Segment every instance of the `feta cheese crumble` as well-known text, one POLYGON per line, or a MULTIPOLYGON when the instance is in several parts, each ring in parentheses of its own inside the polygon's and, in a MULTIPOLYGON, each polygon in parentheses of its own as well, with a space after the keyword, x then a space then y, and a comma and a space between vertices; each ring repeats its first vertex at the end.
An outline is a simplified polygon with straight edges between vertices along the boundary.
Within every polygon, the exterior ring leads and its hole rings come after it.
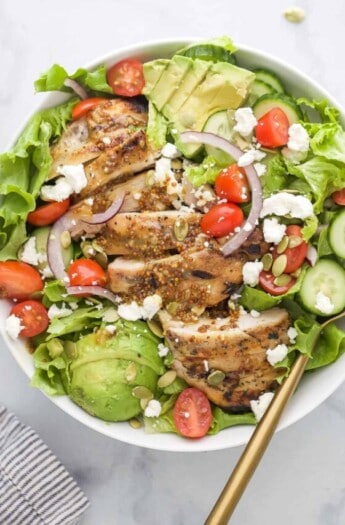
POLYGON ((36 237, 33 236, 29 238, 29 239, 24 245, 23 251, 20 257, 20 260, 26 263, 30 264, 34 266, 37 266, 39 262, 39 255, 36 249, 36 237))
POLYGON ((135 321, 142 318, 142 308, 135 301, 131 301, 133 302, 125 304, 120 304, 118 308, 118 313, 121 318, 131 321, 135 321))
POLYGON ((169 352, 169 348, 162 343, 159 343, 158 346, 158 355, 161 357, 166 357, 169 352))
POLYGON ((267 361, 273 366, 281 361, 286 357, 288 352, 288 348, 286 344, 280 344, 278 345, 272 349, 268 349, 266 352, 267 361))
POLYGON ((250 310, 249 314, 250 312, 250 314, 253 318, 257 318, 260 317, 261 313, 254 309, 253 309, 251 310, 250 310))
POLYGON ((243 279, 244 284, 248 284, 250 286, 255 286, 258 284, 259 280, 259 275, 260 273, 263 269, 263 263, 259 261, 256 261, 252 262, 246 262, 243 267, 242 269, 243 279))
POLYGON ((245 108, 240 108, 236 110, 234 116, 236 123, 234 130, 241 134, 244 137, 246 137, 252 133, 254 128, 257 124, 257 121, 253 113, 252 108, 248 107, 243 107, 245 108))
POLYGON ((259 177, 263 176, 266 172, 267 168, 265 164, 259 162, 255 162, 257 163, 254 163, 254 167, 259 177))
POLYGON ((41 198, 46 201, 56 201, 60 202, 68 198, 73 193, 80 193, 81 190, 87 186, 87 179, 85 173, 83 164, 78 164, 76 165, 64 165, 58 166, 56 170, 59 175, 62 175, 62 177, 57 178, 54 185, 43 185, 40 194, 41 198))
POLYGON ((288 134, 289 138, 287 145, 288 148, 293 151, 304 152, 308 151, 309 147, 309 136, 307 132, 303 126, 299 123, 295 123, 290 126, 288 130, 288 134))
POLYGON ((267 155, 263 152, 256 149, 251 149, 247 151, 238 159, 238 166, 243 167, 249 166, 249 165, 254 163, 256 161, 260 161, 267 155))
POLYGON ((58 318, 65 317, 71 314, 72 313, 72 309, 66 307, 64 302, 61 308, 59 307, 55 304, 51 305, 48 311, 48 318, 51 320, 56 317, 58 318))
POLYGON ((177 181, 171 168, 171 158, 162 157, 156 161, 155 166, 154 181, 161 186, 166 186, 166 190, 168 195, 175 195, 181 196, 182 192, 182 185, 177 181))
POLYGON ((263 226, 263 233, 265 241, 269 243, 279 244, 285 234, 286 230, 286 224, 280 224, 276 217, 274 217, 270 219, 268 218, 264 219, 263 226))
POLYGON ((295 343, 297 338, 298 334, 297 330, 294 327, 290 326, 287 332, 288 338, 289 336, 290 343, 295 343))
POLYGON ((316 296, 316 300, 315 307, 317 309, 322 313, 327 314, 331 314, 334 308, 334 304, 330 301, 329 297, 326 295, 321 291, 319 291, 316 296))
POLYGON ((260 397, 256 400, 251 400, 250 403, 251 409, 254 414, 257 421, 259 422, 263 416, 274 396, 275 395, 271 392, 267 392, 259 396, 260 397))
POLYGON ((144 415, 147 417, 159 417, 162 408, 160 402, 157 400, 154 399, 150 400, 147 406, 144 411, 144 415))
POLYGON ((281 192, 264 199, 260 217, 262 218, 268 215, 287 216, 301 219, 305 219, 308 217, 313 216, 313 206, 309 199, 301 195, 297 195, 286 192, 281 192))
POLYGON ((162 156, 170 159, 174 159, 179 157, 181 156, 181 152, 176 148, 176 146, 171 143, 167 143, 162 149, 161 154, 162 152, 162 156))
POLYGON ((24 327, 21 324, 21 319, 12 313, 5 321, 5 329, 9 336, 13 339, 17 339, 21 331, 24 327))
POLYGON ((162 299, 158 294, 154 294, 145 298, 141 307, 137 302, 133 301, 131 303, 123 304, 119 305, 118 309, 118 313, 120 317, 130 321, 135 321, 139 319, 151 319, 160 309, 162 305, 162 299))

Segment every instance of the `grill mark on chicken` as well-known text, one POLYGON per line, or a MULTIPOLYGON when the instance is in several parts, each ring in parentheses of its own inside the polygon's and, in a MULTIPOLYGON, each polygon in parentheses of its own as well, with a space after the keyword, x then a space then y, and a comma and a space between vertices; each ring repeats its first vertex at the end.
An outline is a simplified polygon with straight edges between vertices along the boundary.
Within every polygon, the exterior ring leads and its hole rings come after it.
POLYGON ((194 386, 205 392, 210 400, 227 410, 241 411, 246 410, 250 407, 250 401, 259 397, 263 392, 276 389, 277 384, 276 379, 282 371, 271 366, 267 361, 266 352, 268 348, 273 348, 280 343, 289 344, 287 333, 289 322, 288 313, 284 309, 275 308, 261 313, 260 318, 253 318, 249 314, 241 315, 238 319, 234 316, 221 319, 212 319, 204 316, 196 323, 184 323, 172 318, 167 312, 163 311, 159 314, 167 343, 173 354, 174 360, 172 366, 176 371, 189 385, 194 386), (210 385, 206 380, 214 370, 221 370, 225 375, 224 380, 218 385, 210 385), (278 335, 278 339, 272 340, 269 335, 274 332, 278 335))

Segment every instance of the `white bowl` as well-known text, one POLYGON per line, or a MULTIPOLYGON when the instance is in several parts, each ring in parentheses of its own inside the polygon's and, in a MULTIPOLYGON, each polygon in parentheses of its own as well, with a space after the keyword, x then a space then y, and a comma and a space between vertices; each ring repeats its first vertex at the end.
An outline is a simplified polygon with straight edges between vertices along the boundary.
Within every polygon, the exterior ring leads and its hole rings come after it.
MULTIPOLYGON (((238 446, 246 443, 253 431, 253 426, 240 426, 227 429, 214 436, 207 436, 199 440, 189 440, 173 434, 146 434, 143 429, 136 430, 130 427, 128 423, 108 423, 90 416, 75 404, 66 396, 50 397, 52 402, 68 414, 90 428, 110 437, 131 444, 153 449, 182 452, 191 452, 216 450, 238 446)), ((299 420, 318 406, 338 388, 345 379, 345 355, 335 363, 305 376, 284 414, 278 429, 280 430, 299 420)), ((251 68, 258 67, 272 69, 280 76, 289 92, 298 96, 306 95, 310 98, 327 98, 333 106, 340 107, 338 103, 320 86, 305 75, 289 65, 265 53, 241 45, 237 55, 239 65, 251 68)), ((92 69, 100 63, 111 65, 117 61, 127 57, 135 57, 143 61, 158 57, 168 57, 177 50, 189 43, 195 39, 177 39, 179 40, 153 42, 120 49, 100 58, 85 67, 92 69)), ((10 351, 20 366, 30 379, 34 371, 32 357, 29 353, 23 341, 12 341, 4 331, 4 321, 10 309, 10 305, 5 301, 0 301, 0 331, 10 351)), ((66 97, 58 92, 46 96, 38 109, 53 106, 61 102, 66 97)), ((345 114, 342 110, 343 119, 345 114)))

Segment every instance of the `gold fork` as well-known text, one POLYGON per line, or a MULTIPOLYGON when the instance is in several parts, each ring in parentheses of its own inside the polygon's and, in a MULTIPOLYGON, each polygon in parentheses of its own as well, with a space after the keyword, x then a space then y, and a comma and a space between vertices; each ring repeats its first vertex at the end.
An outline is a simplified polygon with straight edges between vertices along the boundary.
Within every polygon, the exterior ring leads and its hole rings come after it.
MULTIPOLYGON (((289 375, 284 381, 277 391, 264 415, 258 424, 236 465, 224 488, 214 506, 204 525, 226 525, 234 512, 235 508, 258 465, 272 437, 287 404, 297 387, 309 360, 308 356, 301 354, 296 360, 292 367, 289 375)), ((327 320, 321 325, 318 337, 314 340, 313 350, 323 329, 329 324, 345 316, 345 312, 343 312, 327 320)))

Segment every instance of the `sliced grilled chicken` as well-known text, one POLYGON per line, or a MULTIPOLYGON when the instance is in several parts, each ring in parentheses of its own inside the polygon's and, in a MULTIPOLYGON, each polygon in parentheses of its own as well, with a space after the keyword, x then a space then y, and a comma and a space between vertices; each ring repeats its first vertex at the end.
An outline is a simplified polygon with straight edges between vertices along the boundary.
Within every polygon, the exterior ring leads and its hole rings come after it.
POLYGON ((268 362, 266 356, 266 351, 282 343, 289 344, 287 330, 289 326, 289 317, 285 309, 274 308, 261 313, 259 318, 254 318, 249 314, 240 315, 238 319, 229 317, 222 319, 214 319, 203 317, 196 323, 186 323, 173 319, 167 312, 163 311, 159 314, 167 343, 173 354, 174 360, 172 365, 178 375, 186 381, 189 385, 194 386, 205 392, 208 398, 217 405, 235 412, 245 410, 249 408, 251 400, 256 399, 265 391, 273 390, 277 387, 276 379, 283 370, 272 367, 268 362))
POLYGON ((160 212, 120 213, 108 222, 97 241, 102 245, 106 253, 110 255, 129 255, 136 257, 146 257, 155 258, 160 257, 170 250, 174 250, 181 251, 194 244, 197 236, 201 233, 200 222, 202 215, 195 212, 190 213, 180 212, 176 210, 169 210, 160 212))
POLYGON ((158 153, 150 149, 147 144, 144 129, 147 123, 147 106, 135 100, 127 100, 116 98, 103 102, 90 111, 86 116, 68 125, 58 142, 51 147, 51 153, 53 161, 50 177, 57 177, 57 166, 84 163, 88 184, 77 198, 82 198, 89 195, 113 179, 120 181, 153 165, 158 153))
MULTIPOLYGON (((242 252, 227 258, 223 256, 216 244, 209 242, 209 248, 196 251, 187 251, 183 253, 161 259, 148 261, 133 260, 122 257, 116 258, 108 267, 109 286, 112 291, 127 296, 130 300, 135 299, 141 300, 148 295, 155 293, 161 295, 164 305, 173 302, 183 305, 185 311, 195 305, 204 307, 216 305, 230 295, 242 282, 242 268, 244 263, 251 258, 261 256, 257 253, 253 254, 245 252, 245 245, 242 252)), ((261 236, 256 246, 263 247, 263 253, 266 246, 261 240, 261 236)))

